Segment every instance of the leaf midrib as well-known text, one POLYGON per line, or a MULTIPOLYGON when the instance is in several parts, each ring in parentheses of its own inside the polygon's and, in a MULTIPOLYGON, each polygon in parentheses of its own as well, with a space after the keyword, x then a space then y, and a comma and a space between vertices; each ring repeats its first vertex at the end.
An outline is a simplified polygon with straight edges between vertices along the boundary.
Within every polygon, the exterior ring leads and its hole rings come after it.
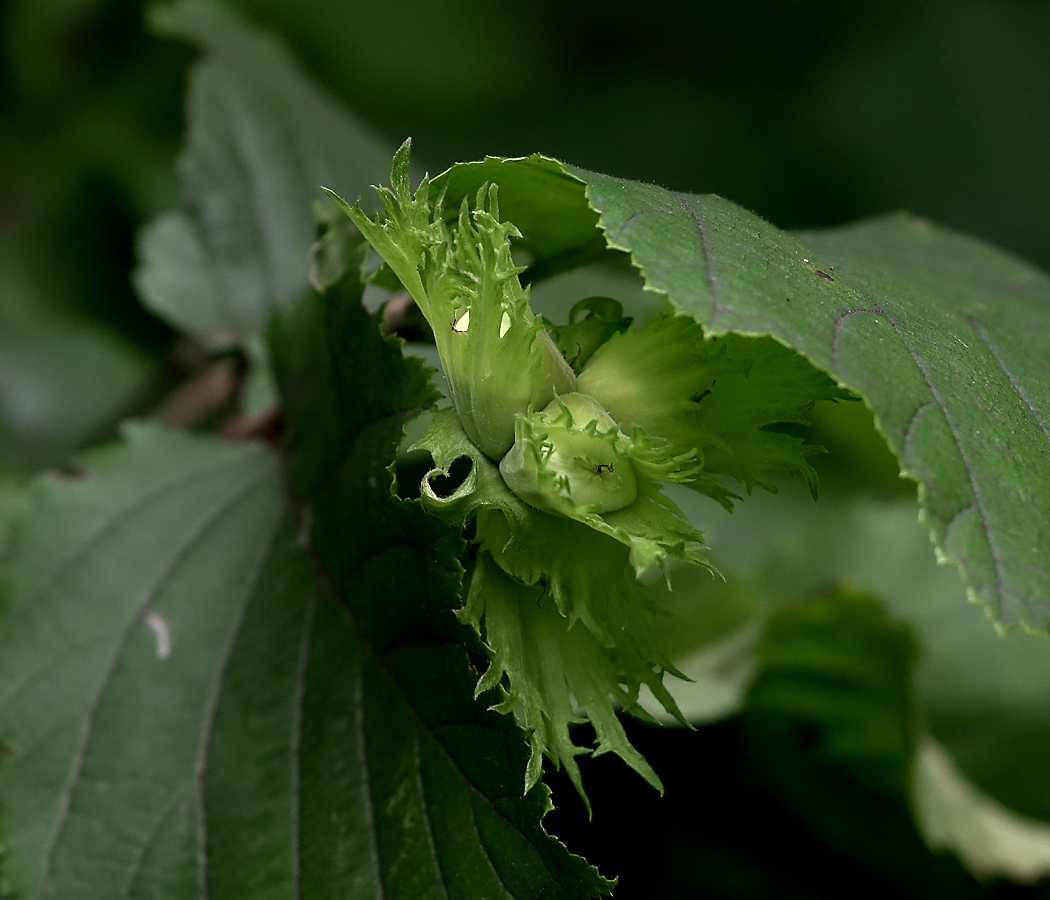
MULTIPOLYGON (((363 647, 399 697, 416 727, 417 733, 427 735, 440 749, 444 758, 463 783, 475 795, 481 797, 488 807, 499 816, 516 832, 522 835, 531 847, 536 846, 503 811, 466 775, 435 731, 421 717, 384 661, 385 654, 380 654, 366 637, 352 610, 348 608, 330 574, 311 545, 310 554, 325 590, 345 618, 363 647)), ((405 542, 394 542, 371 555, 356 566, 350 577, 363 570, 368 561, 381 554, 397 547, 406 547, 415 551, 419 548, 405 542)), ((408 641, 394 645, 388 651, 414 643, 428 643, 446 646, 452 642, 431 640, 426 642, 408 641)), ((479 845, 491 864, 491 859, 475 823, 475 831, 478 836, 479 845)), ((531 900, 531 898, 520 898, 508 891, 504 885, 505 895, 513 900, 531 900)), ((442 870, 435 847, 434 860, 439 874, 442 870)), ((427 828, 432 828, 427 807, 427 828)), ((376 847, 376 861, 378 867, 380 858, 376 847)), ((470 804, 472 823, 474 819, 473 808, 470 804)), ((374 841, 375 833, 373 828, 370 838, 374 841)), ((443 886, 447 892, 447 885, 442 881, 443 886)), ((556 882, 554 874, 547 870, 556 882)), ((501 885, 503 881, 496 873, 501 885)), ((419 771, 420 781, 423 774, 419 771)))

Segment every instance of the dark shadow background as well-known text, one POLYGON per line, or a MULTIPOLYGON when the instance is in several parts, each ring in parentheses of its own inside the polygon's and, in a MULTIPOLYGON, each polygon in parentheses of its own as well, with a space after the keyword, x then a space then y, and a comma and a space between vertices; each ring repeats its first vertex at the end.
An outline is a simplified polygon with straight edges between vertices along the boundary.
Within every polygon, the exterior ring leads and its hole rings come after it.
MULTIPOLYGON (((867 4, 814 0, 740 0, 730 3, 605 0, 545 0, 517 4, 462 0, 237 0, 236 6, 282 34, 302 63, 394 144, 411 134, 416 156, 435 172, 458 160, 539 151, 593 169, 685 190, 720 193, 786 228, 818 228, 901 207, 986 238, 1050 269, 1050 3, 1033 0, 895 0, 867 4)), ((139 308, 128 283, 135 233, 145 220, 176 203, 173 162, 182 133, 181 99, 190 51, 146 34, 139 5, 131 0, 2 0, 0 18, 0 479, 33 470, 107 434, 120 416, 146 411, 179 371, 171 331, 139 308), (63 361, 90 340, 105 348, 88 368, 64 375, 51 360, 63 361), (25 360, 40 362, 46 375, 28 375, 25 360), (114 387, 118 364, 131 373, 114 387)), ((668 784, 662 800, 618 761, 606 758, 584 764, 596 818, 590 825, 566 780, 553 777, 558 809, 547 826, 608 873, 623 876, 617 898, 1043 896, 1046 892, 976 884, 952 863, 924 853, 901 805, 884 809, 869 822, 871 835, 889 840, 893 865, 838 847, 779 796, 768 759, 756 753, 740 720, 689 734, 631 726, 631 737, 668 784)))
MULTIPOLYGON (((563 0, 503 4, 466 0, 394 0, 334 3, 329 0, 238 0, 233 4, 282 33, 301 61, 394 143, 413 135, 418 156, 435 172, 457 160, 540 151, 585 167, 685 190, 719 192, 786 228, 817 228, 900 207, 977 234, 1050 268, 1050 4, 1041 0, 901 0, 864 4, 814 0, 742 0, 732 3, 563 0)), ((0 6, 0 261, 24 266, 46 300, 100 318, 135 340, 157 349, 168 335, 136 308, 127 280, 133 233, 145 218, 173 204, 176 189, 171 164, 181 136, 181 95, 189 51, 143 33, 139 5, 129 0, 6 0, 0 6)))

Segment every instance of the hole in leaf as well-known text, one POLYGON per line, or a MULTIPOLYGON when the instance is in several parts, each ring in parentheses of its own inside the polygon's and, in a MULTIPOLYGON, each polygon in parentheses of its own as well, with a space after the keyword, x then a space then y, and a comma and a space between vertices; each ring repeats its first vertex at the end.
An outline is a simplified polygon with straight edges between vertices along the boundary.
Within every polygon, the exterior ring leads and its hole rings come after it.
POLYGON ((470 475, 473 465, 472 460, 467 456, 460 456, 451 463, 447 475, 438 473, 429 478, 429 483, 434 493, 441 498, 447 498, 453 495, 462 485, 470 475))

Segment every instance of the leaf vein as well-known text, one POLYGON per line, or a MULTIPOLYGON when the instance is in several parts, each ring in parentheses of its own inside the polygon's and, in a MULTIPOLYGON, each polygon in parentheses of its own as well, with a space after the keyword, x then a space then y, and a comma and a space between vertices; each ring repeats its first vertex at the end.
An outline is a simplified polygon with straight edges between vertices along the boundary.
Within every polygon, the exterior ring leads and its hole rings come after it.
POLYGON ((718 279, 714 272, 713 262, 708 239, 705 222, 680 193, 672 192, 672 195, 692 219, 699 235, 701 242, 712 304, 712 309, 709 327, 713 328, 717 316, 720 311, 730 311, 722 305, 719 298, 718 279))
POLYGON ((171 800, 167 803, 146 832, 136 852, 121 891, 121 897, 126 898, 130 897, 134 882, 143 865, 147 853, 154 843, 161 829, 178 803, 180 799, 192 785, 192 781, 187 781, 178 788, 173 794, 171 800))
MULTIPOLYGON (((32 687, 37 681, 46 676, 53 674, 53 659, 47 658, 43 664, 29 671, 19 678, 15 680, 4 696, 0 700, 0 709, 7 707, 25 691, 32 687)), ((98 644, 103 643, 110 638, 111 634, 101 634, 84 641, 79 641, 63 649, 63 661, 68 663, 73 657, 98 644)))
POLYGON ((437 850, 433 835, 430 807, 422 771, 421 749, 419 735, 415 734, 413 743, 415 767, 418 788, 423 803, 425 824, 428 843, 437 871, 444 896, 449 897, 446 879, 437 850))
POLYGON ((85 713, 85 724, 76 745, 69 773, 59 798, 55 822, 45 847, 43 873, 41 882, 42 888, 51 876, 58 844, 69 820, 75 788, 87 758, 87 750, 93 736, 96 717, 105 695, 119 667, 120 660, 144 610, 150 606, 158 592, 211 528, 257 486, 263 474, 269 471, 267 467, 259 473, 255 472, 235 491, 223 498, 191 532, 142 599, 135 612, 118 636, 114 651, 85 713))
POLYGON ((1022 387, 1018 383, 993 345, 982 327, 969 313, 961 313, 981 339, 1000 368, 1006 376, 1017 395, 1027 407, 1036 423, 1039 427, 1047 441, 1050 442, 1050 430, 1044 422, 1033 404, 1022 387))
POLYGON ((836 369, 840 368, 839 354, 839 348, 840 330, 845 321, 852 316, 863 313, 876 314, 875 310, 862 308, 852 308, 845 311, 838 316, 833 326, 832 339, 832 362, 836 369))
POLYGON ((98 542, 105 539, 107 534, 127 517, 133 515, 146 507, 164 493, 181 487, 185 484, 234 463, 243 465, 242 455, 238 454, 232 459, 228 458, 189 470, 136 497, 134 501, 118 509, 59 562, 29 597, 26 606, 32 606, 68 571, 85 555, 95 548, 98 542))
POLYGON ((910 418, 907 425, 904 430, 903 434, 901 455, 903 460, 907 460, 910 455, 909 446, 914 434, 914 430, 923 413, 934 406, 934 401, 925 401, 919 405, 910 418))
POLYGON ((302 845, 301 841, 302 815, 301 805, 302 799, 301 765, 302 737, 307 672, 312 642, 312 631, 316 610, 316 597, 311 595, 304 617, 303 633, 297 665, 292 711, 291 748, 291 776, 292 832, 293 898, 300 900, 302 889, 302 845))
MULTIPOLYGON (((420 731, 428 734, 441 750, 450 766, 466 787, 482 799, 492 810, 517 831, 518 827, 507 817, 506 813, 469 778, 437 735, 436 730, 423 721, 415 708, 409 701, 403 689, 374 648, 366 639, 354 615, 340 599, 339 593, 326 568, 314 554, 315 563, 321 575, 321 580, 357 637, 361 645, 369 650, 378 667, 401 698, 406 709, 420 731)), ((357 725, 363 740, 363 724, 360 720, 357 725)), ((497 730, 493 725, 481 724, 479 727, 497 730)))
POLYGON ((478 840, 479 846, 489 867, 503 891, 505 896, 515 900, 514 896, 507 887, 495 866, 488 849, 477 825, 473 804, 468 802, 468 807, 470 814, 471 825, 478 840))
POLYGON ((206 785, 209 757, 214 726, 226 673, 247 611, 280 531, 281 517, 277 516, 274 521, 271 534, 264 543, 264 552, 260 553, 258 566, 246 581, 244 597, 223 649, 212 692, 205 707, 201 738, 194 770, 198 807, 198 900, 206 900, 209 894, 207 881, 208 873, 206 785))
POLYGON ((975 505, 971 503, 960 508, 946 523, 942 540, 946 547, 950 540, 950 533, 960 520, 965 513, 975 510, 975 505))
POLYGON ((637 210, 629 215, 621 224, 617 230, 615 236, 610 236, 610 240, 617 241, 633 220, 650 215, 667 215, 672 214, 673 210, 649 209, 637 210))
POLYGON ((360 762, 365 801, 365 813, 375 867, 375 879, 381 900, 386 896, 386 892, 380 860, 375 818, 374 800, 372 795, 371 772, 368 764, 365 729, 364 682, 364 656, 359 657, 359 663, 354 695, 355 734, 360 750, 360 762))
POLYGON ((899 324, 873 296, 850 279, 845 279, 871 303, 877 312, 885 317, 897 335, 923 379, 930 394, 944 416, 966 473, 992 561, 1000 609, 999 614, 1003 617, 1006 594, 1000 553, 994 541, 982 494, 976 480, 972 464, 959 436, 957 427, 939 392, 935 387, 924 365, 907 340, 899 324))

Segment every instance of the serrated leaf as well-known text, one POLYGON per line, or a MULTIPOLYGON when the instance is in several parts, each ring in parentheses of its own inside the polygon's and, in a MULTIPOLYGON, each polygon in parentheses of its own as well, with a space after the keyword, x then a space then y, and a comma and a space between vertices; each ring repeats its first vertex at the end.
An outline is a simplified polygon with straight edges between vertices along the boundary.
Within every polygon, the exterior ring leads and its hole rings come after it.
POLYGON ((534 253, 540 270, 592 247, 593 234, 580 207, 585 195, 610 248, 630 253, 649 289, 666 295, 677 310, 691 314, 711 333, 768 334, 803 355, 865 398, 903 469, 921 484, 920 500, 931 536, 943 556, 959 566, 973 599, 986 605, 1000 622, 1044 629, 1050 624, 1046 585, 1050 579, 1050 330, 1050 277, 1002 251, 902 214, 827 232, 791 236, 717 195, 690 195, 563 166, 560 179, 550 160, 534 158, 457 166, 434 181, 436 190, 448 185, 452 203, 483 179, 516 184, 542 181, 531 210, 506 211, 523 232, 522 246, 534 253), (546 210, 573 210, 562 216, 556 244, 546 245, 529 227, 542 231, 546 210))
MULTIPOLYGON (((20 520, 0 607, 0 826, 6 888, 20 898, 175 898, 294 897, 477 898, 596 897, 611 885, 543 831, 540 821, 550 804, 545 787, 520 796, 527 746, 514 722, 472 701, 476 641, 454 618, 460 541, 391 495, 389 465, 407 414, 429 396, 416 362, 398 363, 396 342, 384 343, 356 297, 343 295, 344 311, 328 320, 305 300, 306 325, 286 332, 314 348, 312 329, 334 328, 337 356, 286 351, 280 358, 308 368, 282 386, 309 384, 306 374, 335 379, 342 403, 324 411, 351 423, 336 432, 342 456, 313 453, 298 486, 311 502, 306 519, 288 505, 277 458, 263 445, 173 434, 148 425, 131 428, 124 444, 91 454, 82 480, 40 479, 20 520), (385 353, 389 384, 371 381, 372 365, 385 353)), ((291 417, 317 409, 289 400, 291 417)))
POLYGON ((323 199, 322 184, 355 198, 386 175, 391 150, 300 69, 276 40, 248 26, 222 6, 189 0, 155 9, 152 22, 161 33, 187 41, 204 51, 204 59, 191 71, 187 102, 188 134, 179 162, 184 206, 148 225, 141 235, 135 283, 146 306, 214 349, 236 347, 263 334, 273 304, 298 297, 307 287, 308 251, 315 238, 314 203, 323 199))
POLYGON ((822 235, 806 235, 801 243, 719 197, 688 196, 588 175, 588 197, 603 213, 602 226, 614 244, 630 249, 649 283, 712 330, 769 333, 806 356, 865 397, 905 471, 923 485, 920 498, 932 536, 946 557, 959 564, 975 599, 991 608, 999 620, 1044 628, 1050 623, 1046 593, 1050 548, 1050 392, 1050 279, 1004 253, 903 216, 822 235))

